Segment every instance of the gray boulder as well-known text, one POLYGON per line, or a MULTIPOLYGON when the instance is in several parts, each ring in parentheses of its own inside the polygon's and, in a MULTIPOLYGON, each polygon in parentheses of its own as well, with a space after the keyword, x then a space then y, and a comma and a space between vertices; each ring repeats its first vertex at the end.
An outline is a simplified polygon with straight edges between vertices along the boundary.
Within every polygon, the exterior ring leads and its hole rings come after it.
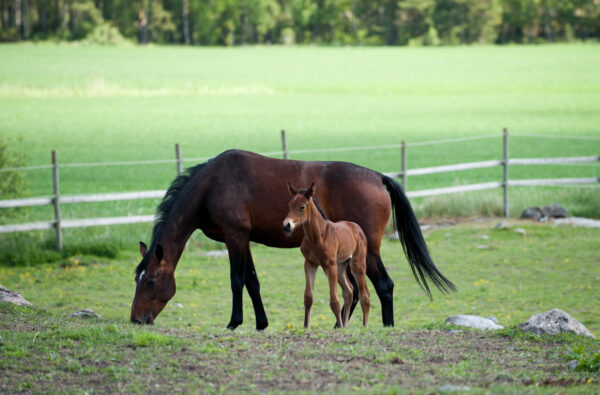
POLYGON ((552 309, 543 313, 537 314, 529 318, 529 320, 521 325, 521 329, 538 335, 547 334, 555 335, 564 332, 576 333, 574 334, 596 338, 593 334, 578 321, 565 312, 559 309, 552 309))
POLYGON ((72 313, 69 317, 86 318, 94 317, 97 318, 101 318, 101 316, 93 311, 94 310, 89 309, 85 308, 87 309, 82 309, 76 312, 72 313))
POLYGON ((542 210, 536 207, 529 207, 524 210, 521 214, 520 218, 525 219, 529 219, 537 221, 540 221, 545 215, 542 211, 542 210))
POLYGON ((559 204, 555 203, 556 204, 551 204, 546 206, 542 208, 542 213, 546 216, 552 218, 566 218, 568 214, 567 209, 565 208, 559 204))
POLYGON ((503 326, 499 325, 495 323, 491 320, 487 318, 482 317, 473 315, 455 315, 457 316, 452 316, 446 319, 445 323, 449 324, 477 329, 484 330, 494 330, 503 329, 503 326))
POLYGON ((31 307, 33 305, 25 299, 17 292, 12 291, 0 285, 0 302, 4 302, 22 306, 27 306, 31 307))

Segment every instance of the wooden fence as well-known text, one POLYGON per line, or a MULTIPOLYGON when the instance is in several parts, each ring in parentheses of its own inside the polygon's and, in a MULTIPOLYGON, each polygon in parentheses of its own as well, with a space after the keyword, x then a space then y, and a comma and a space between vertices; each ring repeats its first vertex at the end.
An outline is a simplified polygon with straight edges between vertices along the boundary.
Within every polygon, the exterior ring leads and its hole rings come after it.
MULTIPOLYGON (((401 152, 401 171, 384 174, 400 180, 405 191, 409 176, 423 175, 502 166, 503 170, 502 181, 411 191, 405 194, 410 198, 501 188, 503 189, 504 213, 508 218, 509 208, 508 188, 512 186, 539 186, 596 183, 600 182, 600 177, 515 180, 509 180, 509 167, 516 165, 541 165, 582 163, 600 161, 600 156, 588 156, 553 158, 508 158, 508 130, 503 130, 503 158, 499 160, 492 160, 413 169, 407 169, 406 162, 407 143, 403 142, 397 146, 357 147, 326 149, 288 151, 285 131, 281 130, 282 151, 267 153, 269 155, 281 154, 284 159, 288 159, 290 153, 325 152, 349 151, 359 149, 363 150, 399 147, 401 152)), ((164 197, 165 191, 161 190, 83 195, 61 196, 59 182, 59 166, 56 152, 52 151, 52 162, 53 186, 53 196, 6 200, 0 200, 0 208, 22 207, 54 205, 54 221, 34 222, 20 224, 0 225, 0 233, 55 229, 57 250, 62 250, 62 229, 69 228, 151 222, 155 219, 153 215, 147 215, 61 220, 61 204, 68 204, 158 198, 164 197)), ((176 159, 159 162, 175 162, 178 175, 182 173, 182 159, 179 143, 175 147, 176 159)), ((43 168, 48 166, 37 166, 33 168, 43 168)))

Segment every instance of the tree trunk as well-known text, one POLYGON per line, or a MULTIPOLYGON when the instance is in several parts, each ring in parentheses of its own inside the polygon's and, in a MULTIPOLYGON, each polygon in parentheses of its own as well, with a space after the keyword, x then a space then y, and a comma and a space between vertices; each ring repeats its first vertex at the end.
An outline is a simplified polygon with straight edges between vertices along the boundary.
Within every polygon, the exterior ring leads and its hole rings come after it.
POLYGON ((183 40, 185 44, 186 45, 190 45, 189 22, 188 18, 189 10, 189 0, 182 0, 182 20, 183 40))
POLYGON ((144 1, 141 1, 140 4, 139 15, 138 13, 139 22, 138 41, 141 45, 147 43, 148 35, 148 24, 145 7, 144 6, 144 1))
POLYGON ((2 5, 2 25, 4 30, 7 35, 9 31, 9 8, 8 6, 9 0, 3 0, 2 5))
POLYGON ((149 0, 148 4, 147 21, 147 30, 146 43, 147 43, 152 40, 152 36, 153 34, 151 30, 152 28, 153 7, 153 0, 149 0))
POLYGON ((14 14, 14 25, 16 28, 17 33, 17 37, 19 36, 18 35, 21 30, 22 21, 22 17, 21 10, 22 12, 21 5, 21 0, 15 0, 14 3, 14 10, 13 8, 14 14))
POLYGON ((27 39, 28 37, 29 25, 29 3, 28 5, 29 0, 22 0, 22 35, 23 39, 27 39))
POLYGON ((47 34, 48 22, 47 7, 47 3, 43 1, 37 1, 39 20, 40 26, 43 32, 47 34))

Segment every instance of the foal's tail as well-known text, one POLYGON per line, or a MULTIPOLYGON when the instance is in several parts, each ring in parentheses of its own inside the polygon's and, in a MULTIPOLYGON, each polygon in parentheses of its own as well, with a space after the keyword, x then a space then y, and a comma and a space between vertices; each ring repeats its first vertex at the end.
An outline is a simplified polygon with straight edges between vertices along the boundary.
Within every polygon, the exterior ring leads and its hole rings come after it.
POLYGON ((412 271, 416 280, 425 291, 430 298, 432 297, 429 287, 426 281, 426 276, 436 285, 439 290, 445 293, 449 293, 456 290, 455 285, 441 274, 430 257, 427 246, 414 213, 409 202, 400 185, 390 177, 383 175, 382 181, 389 193, 391 198, 393 211, 394 225, 397 231, 412 271))

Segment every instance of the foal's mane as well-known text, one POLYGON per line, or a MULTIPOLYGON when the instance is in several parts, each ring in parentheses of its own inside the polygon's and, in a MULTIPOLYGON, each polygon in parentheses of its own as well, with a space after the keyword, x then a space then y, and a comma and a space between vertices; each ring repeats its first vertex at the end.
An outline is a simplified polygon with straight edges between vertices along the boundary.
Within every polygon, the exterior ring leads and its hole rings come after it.
MULTIPOLYGON (((163 199, 156 209, 154 224, 151 240, 151 250, 162 235, 169 221, 169 217, 177 203, 182 191, 192 178, 202 170, 209 162, 206 162, 186 169, 185 172, 175 178, 167 190, 163 199)), ((140 262, 136 269, 136 274, 140 274, 148 265, 150 253, 140 262)))

